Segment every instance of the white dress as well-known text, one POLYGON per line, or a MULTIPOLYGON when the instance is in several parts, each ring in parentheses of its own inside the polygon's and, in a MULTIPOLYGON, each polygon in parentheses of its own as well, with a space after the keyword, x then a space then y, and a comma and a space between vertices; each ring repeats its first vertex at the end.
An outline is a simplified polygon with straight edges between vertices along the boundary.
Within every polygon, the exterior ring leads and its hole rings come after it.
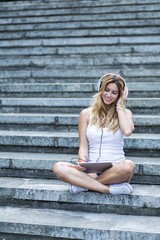
POLYGON ((114 133, 113 132, 108 130, 105 128, 98 128, 94 125, 88 125, 86 135, 87 133, 88 145, 88 161, 95 162, 107 162, 117 163, 121 161, 121 160, 125 160, 124 149, 123 151, 124 141, 124 136, 120 129, 116 130, 118 131, 114 133))

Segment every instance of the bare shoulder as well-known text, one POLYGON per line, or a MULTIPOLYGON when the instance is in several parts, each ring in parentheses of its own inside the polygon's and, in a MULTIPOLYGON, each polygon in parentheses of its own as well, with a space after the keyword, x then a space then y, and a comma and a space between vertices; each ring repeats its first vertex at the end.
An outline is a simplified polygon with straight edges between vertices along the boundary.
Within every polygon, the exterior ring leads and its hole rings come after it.
POLYGON ((90 107, 88 108, 83 109, 80 113, 80 116, 79 116, 81 119, 88 120, 90 115, 91 109, 90 107))
POLYGON ((88 116, 90 114, 91 108, 90 107, 88 108, 83 109, 80 113, 80 115, 84 116, 88 116))

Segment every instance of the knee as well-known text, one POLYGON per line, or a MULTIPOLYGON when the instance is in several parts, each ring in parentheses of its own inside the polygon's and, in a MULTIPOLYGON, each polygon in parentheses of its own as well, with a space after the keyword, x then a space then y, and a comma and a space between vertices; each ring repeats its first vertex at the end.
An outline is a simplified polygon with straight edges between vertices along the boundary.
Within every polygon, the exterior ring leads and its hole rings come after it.
POLYGON ((53 165, 52 169, 54 174, 58 177, 62 177, 62 176, 64 173, 64 167, 65 163, 61 162, 57 162, 53 165))
POLYGON ((133 161, 129 160, 126 160, 124 166, 123 165, 125 173, 125 174, 130 175, 132 175, 133 174, 135 169, 135 165, 133 161))

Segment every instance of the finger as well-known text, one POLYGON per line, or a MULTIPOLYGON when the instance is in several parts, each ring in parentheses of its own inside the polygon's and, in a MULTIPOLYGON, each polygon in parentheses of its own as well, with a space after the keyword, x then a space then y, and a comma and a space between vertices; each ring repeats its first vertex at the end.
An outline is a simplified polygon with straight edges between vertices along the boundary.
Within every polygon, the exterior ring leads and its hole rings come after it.
POLYGON ((80 171, 86 171, 86 169, 78 164, 77 165, 73 165, 73 169, 74 168, 80 171))
POLYGON ((78 169, 79 170, 85 172, 87 170, 85 168, 79 165, 77 165, 78 169))

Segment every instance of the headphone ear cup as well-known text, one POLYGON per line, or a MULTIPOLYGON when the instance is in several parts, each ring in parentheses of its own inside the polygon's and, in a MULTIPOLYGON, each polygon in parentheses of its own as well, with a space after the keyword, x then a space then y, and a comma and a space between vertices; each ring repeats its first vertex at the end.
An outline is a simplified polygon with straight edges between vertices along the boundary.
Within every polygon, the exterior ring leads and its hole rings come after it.
POLYGON ((103 81, 103 77, 101 77, 98 81, 97 86, 98 92, 100 89, 103 81))
POLYGON ((127 98, 128 94, 128 88, 125 83, 124 93, 124 97, 127 98))

